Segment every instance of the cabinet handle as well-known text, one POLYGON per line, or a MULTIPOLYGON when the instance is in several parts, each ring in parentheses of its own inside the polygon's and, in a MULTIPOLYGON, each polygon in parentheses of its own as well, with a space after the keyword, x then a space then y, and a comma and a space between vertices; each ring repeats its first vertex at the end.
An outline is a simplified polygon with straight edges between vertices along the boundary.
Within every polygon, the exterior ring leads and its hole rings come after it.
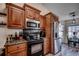
POLYGON ((18 46, 17 48, 19 48, 18 46))

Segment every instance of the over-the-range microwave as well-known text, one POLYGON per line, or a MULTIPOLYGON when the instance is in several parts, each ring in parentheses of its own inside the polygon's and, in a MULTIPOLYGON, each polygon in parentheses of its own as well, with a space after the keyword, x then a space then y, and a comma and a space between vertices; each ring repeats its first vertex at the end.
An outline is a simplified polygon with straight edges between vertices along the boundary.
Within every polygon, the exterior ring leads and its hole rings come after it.
POLYGON ((40 28, 40 21, 32 19, 26 19, 25 24, 25 28, 40 28))

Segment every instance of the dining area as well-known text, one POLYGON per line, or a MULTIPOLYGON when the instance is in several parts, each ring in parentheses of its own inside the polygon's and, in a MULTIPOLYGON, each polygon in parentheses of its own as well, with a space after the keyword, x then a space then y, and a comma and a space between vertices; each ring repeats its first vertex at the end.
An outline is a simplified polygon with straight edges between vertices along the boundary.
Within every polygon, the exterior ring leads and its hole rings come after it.
POLYGON ((67 37, 66 35, 67 39, 67 43, 62 44, 60 55, 61 56, 79 56, 79 25, 75 25, 71 26, 71 25, 67 27, 67 33, 66 31, 67 37))
POLYGON ((74 48, 72 49, 78 52, 79 50, 79 31, 78 33, 79 29, 79 26, 77 25, 73 25, 75 26, 69 26, 68 29, 68 34, 67 38, 68 42, 68 47, 74 48))
POLYGON ((68 38, 68 46, 72 46, 71 45, 74 47, 78 46, 76 47, 78 47, 79 43, 79 38, 77 37, 76 36, 76 32, 73 32, 73 36, 74 35, 72 38, 68 38))
POLYGON ((65 25, 64 23, 64 29, 63 33, 65 33, 63 35, 64 39, 63 40, 64 44, 62 44, 61 55, 65 56, 63 55, 68 56, 79 56, 79 18, 76 18, 76 16, 77 16, 75 12, 70 12, 69 14, 71 18, 72 19, 66 20, 64 21, 65 25))

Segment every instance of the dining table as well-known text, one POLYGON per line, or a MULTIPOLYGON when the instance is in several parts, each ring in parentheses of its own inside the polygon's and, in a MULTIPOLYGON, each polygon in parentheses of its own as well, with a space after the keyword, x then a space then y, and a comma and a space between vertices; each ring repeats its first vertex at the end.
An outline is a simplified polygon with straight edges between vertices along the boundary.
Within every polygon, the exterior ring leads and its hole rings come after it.
POLYGON ((78 46, 76 45, 79 44, 79 38, 75 37, 71 37, 73 38, 69 38, 68 41, 68 46, 71 46, 71 42, 73 46, 74 47, 78 46))

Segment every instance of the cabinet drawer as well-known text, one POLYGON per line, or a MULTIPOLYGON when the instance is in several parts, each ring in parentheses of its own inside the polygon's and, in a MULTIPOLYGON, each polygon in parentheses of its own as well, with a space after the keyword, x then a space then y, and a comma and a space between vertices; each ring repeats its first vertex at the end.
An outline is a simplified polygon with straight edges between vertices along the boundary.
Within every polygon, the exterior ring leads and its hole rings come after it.
POLYGON ((8 50, 7 48, 8 52, 16 52, 17 48, 17 45, 11 45, 13 46, 8 46, 8 50))
POLYGON ((22 44, 15 45, 9 46, 8 47, 8 52, 14 52, 24 50, 26 49, 26 43, 24 43, 22 44))
POLYGON ((11 56, 26 56, 27 55, 26 51, 20 51, 22 52, 14 53, 9 53, 6 55, 11 56))
POLYGON ((7 56, 17 56, 17 53, 8 53, 7 56))
POLYGON ((27 52, 25 51, 23 51, 18 53, 17 52, 17 56, 26 56, 27 54, 27 52))
POLYGON ((18 51, 25 50, 26 48, 26 43, 22 43, 24 44, 18 44, 17 47, 18 51))

